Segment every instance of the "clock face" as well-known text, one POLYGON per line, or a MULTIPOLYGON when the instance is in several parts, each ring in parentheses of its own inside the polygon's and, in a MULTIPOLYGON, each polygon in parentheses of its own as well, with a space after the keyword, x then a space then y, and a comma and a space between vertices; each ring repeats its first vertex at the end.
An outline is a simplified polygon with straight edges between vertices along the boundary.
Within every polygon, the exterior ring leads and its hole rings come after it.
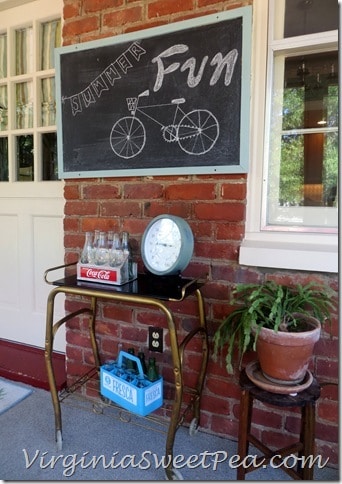
POLYGON ((170 219, 158 219, 151 227, 147 234, 145 241, 145 254, 148 265, 161 272, 170 269, 177 261, 181 248, 181 239, 180 232, 176 224, 170 219))
POLYGON ((174 274, 184 269, 189 264, 193 249, 193 238, 191 230, 187 223, 182 218, 171 216, 159 216, 152 221, 147 228, 144 234, 142 244, 142 255, 145 265, 149 271, 159 275, 174 274))

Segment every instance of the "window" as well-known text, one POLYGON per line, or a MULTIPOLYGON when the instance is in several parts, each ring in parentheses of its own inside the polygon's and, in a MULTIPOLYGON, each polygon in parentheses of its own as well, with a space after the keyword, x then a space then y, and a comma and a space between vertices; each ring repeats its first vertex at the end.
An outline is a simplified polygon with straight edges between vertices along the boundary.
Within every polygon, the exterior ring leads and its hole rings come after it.
POLYGON ((320 1, 314 0, 254 0, 254 49, 253 68, 254 80, 252 106, 252 157, 248 183, 248 194, 246 232, 240 251, 240 263, 257 266, 337 272, 338 178, 338 4, 335 0, 320 1), (263 127, 260 119, 266 120, 263 127))
POLYGON ((57 180, 57 157, 56 112, 54 68, 54 48, 61 46, 61 21, 57 18, 34 19, 30 24, 16 26, 0 32, 0 182, 25 182, 57 180))

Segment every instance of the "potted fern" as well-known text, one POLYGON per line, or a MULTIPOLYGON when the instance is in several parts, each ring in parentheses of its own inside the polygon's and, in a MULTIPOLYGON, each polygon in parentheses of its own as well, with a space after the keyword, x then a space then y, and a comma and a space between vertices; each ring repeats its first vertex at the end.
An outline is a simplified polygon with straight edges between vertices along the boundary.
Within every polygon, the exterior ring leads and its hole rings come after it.
POLYGON ((223 321, 214 335, 214 360, 223 348, 227 346, 226 365, 228 373, 233 373, 233 360, 236 348, 240 362, 244 354, 251 349, 256 350, 261 370, 267 379, 282 384, 297 384, 305 377, 314 346, 320 336, 321 326, 330 316, 331 310, 335 308, 332 297, 333 291, 328 288, 312 283, 290 287, 269 281, 259 284, 238 284, 233 292, 233 299, 232 304, 236 307, 223 321))

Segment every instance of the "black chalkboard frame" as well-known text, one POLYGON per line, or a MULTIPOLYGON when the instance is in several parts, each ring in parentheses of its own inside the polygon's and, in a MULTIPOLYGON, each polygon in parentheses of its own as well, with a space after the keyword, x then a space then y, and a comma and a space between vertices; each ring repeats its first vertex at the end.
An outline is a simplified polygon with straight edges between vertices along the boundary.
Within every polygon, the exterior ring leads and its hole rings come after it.
MULTIPOLYGON (((135 176, 247 173, 249 164, 250 100, 252 8, 248 6, 224 12, 89 42, 62 47, 55 50, 56 78, 58 178, 120 177, 135 176), (239 69, 231 70, 231 77, 225 86, 235 80, 235 91, 218 106, 224 110, 224 119, 229 121, 230 130, 223 130, 218 119, 210 108, 200 109, 199 100, 176 124, 169 120, 159 122, 163 127, 153 132, 147 149, 146 136, 150 113, 133 128, 139 131, 138 143, 130 144, 130 148, 123 150, 123 142, 132 141, 126 130, 122 135, 123 125, 131 122, 136 105, 130 106, 128 98, 140 102, 140 96, 127 98, 127 113, 115 112, 116 118, 105 111, 108 104, 119 97, 120 84, 126 86, 135 64, 144 63, 144 41, 167 42, 172 35, 178 35, 183 39, 188 33, 202 35, 204 43, 209 42, 205 37, 207 27, 211 34, 221 27, 225 49, 233 66, 239 65, 239 69), (113 68, 115 62, 98 66, 98 77, 94 78, 94 68, 88 73, 84 64, 87 55, 93 63, 102 62, 101 55, 108 48, 118 50, 115 59, 121 70, 113 68), (236 29, 240 29, 235 36, 240 39, 241 51, 226 45, 233 36, 224 37, 229 30, 236 29), (200 124, 204 114, 210 126, 199 144, 194 142, 205 130, 200 124), (131 57, 121 54, 127 47, 131 57), (119 149, 117 139, 118 128, 120 132, 119 149)), ((190 77, 191 67, 187 59, 187 68, 179 62, 169 66, 169 70, 188 71, 190 77)), ((181 92, 179 96, 172 96, 172 108, 182 108, 181 104, 186 101, 181 92)), ((153 58, 154 69, 167 70, 159 56, 153 58)), ((159 74, 154 78, 154 90, 160 90, 162 83, 159 74)), ((200 59, 196 59, 193 75, 199 74, 200 59)), ((224 77, 222 67, 220 73, 221 83, 226 81, 228 68, 224 77)), ((148 74, 151 62, 143 68, 148 74)), ((214 57, 208 55, 209 60, 215 66, 214 57)), ((200 99, 212 98, 202 93, 200 99)), ((174 90, 180 88, 175 80, 174 90)), ((145 95, 148 90, 140 94, 145 95)))

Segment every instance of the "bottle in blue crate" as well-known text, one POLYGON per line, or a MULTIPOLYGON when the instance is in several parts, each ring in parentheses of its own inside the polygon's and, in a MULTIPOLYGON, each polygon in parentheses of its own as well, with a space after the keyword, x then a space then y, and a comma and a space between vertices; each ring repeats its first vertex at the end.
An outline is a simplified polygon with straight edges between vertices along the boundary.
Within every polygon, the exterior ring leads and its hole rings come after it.
POLYGON ((126 373, 126 368, 124 363, 123 361, 121 365, 119 365, 117 359, 116 361, 113 370, 112 369, 113 374, 119 378, 122 378, 126 373))
POLYGON ((149 381, 153 382, 159 379, 159 376, 156 365, 156 361, 155 357, 150 357, 149 359, 147 373, 147 377, 149 381))
POLYGON ((135 382, 133 383, 139 388, 143 388, 149 385, 148 381, 143 377, 139 375, 138 375, 135 382))
MULTIPOLYGON (((125 358, 126 366, 126 370, 131 372, 136 373, 137 371, 137 369, 136 362, 128 358, 125 358)), ((134 348, 128 348, 127 353, 131 354, 131 355, 135 356, 135 352, 134 348)))
POLYGON ((110 360, 106 360, 103 366, 104 369, 110 372, 111 371, 112 371, 116 368, 117 364, 116 360, 112 359, 108 359, 110 360))
POLYGON ((132 370, 127 370, 124 376, 125 381, 129 382, 127 383, 135 384, 137 377, 136 373, 132 370))
POLYGON ((145 355, 143 351, 139 351, 137 355, 141 363, 142 369, 144 375, 147 375, 147 367, 145 359, 145 355))

